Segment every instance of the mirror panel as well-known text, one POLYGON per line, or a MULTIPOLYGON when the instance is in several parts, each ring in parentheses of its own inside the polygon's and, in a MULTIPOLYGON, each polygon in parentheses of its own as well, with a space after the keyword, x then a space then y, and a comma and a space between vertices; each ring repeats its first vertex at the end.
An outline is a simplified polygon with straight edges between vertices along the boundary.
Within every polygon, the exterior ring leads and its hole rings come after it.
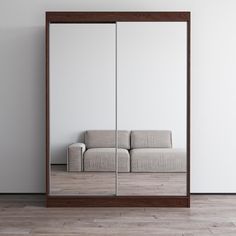
POLYGON ((100 140, 100 133, 96 133, 96 130, 110 130, 109 139, 115 140, 115 28, 115 24, 50 24, 49 50, 50 66, 50 134, 50 195, 115 195, 115 142, 111 143, 107 140, 109 147, 108 154, 106 153, 112 160, 109 166, 102 171, 101 166, 96 170, 96 166, 100 166, 97 160, 103 151, 97 149, 97 145, 100 140), (95 129, 94 133, 90 131, 95 129))
MULTIPOLYGON (((118 73, 117 78, 117 124, 118 130, 127 130, 131 132, 130 136, 131 142, 130 148, 128 151, 130 159, 130 172, 118 172, 118 195, 180 195, 178 196, 186 195, 187 183, 186 131, 187 127, 187 33, 187 26, 186 22, 117 22, 117 69, 118 73)), ((122 162, 123 156, 118 151, 118 162, 122 162)))
POLYGON ((185 196, 187 187, 186 159, 187 109, 187 22, 120 22, 116 24, 60 24, 50 24, 50 85, 50 120, 50 195, 79 195, 158 196, 185 196))

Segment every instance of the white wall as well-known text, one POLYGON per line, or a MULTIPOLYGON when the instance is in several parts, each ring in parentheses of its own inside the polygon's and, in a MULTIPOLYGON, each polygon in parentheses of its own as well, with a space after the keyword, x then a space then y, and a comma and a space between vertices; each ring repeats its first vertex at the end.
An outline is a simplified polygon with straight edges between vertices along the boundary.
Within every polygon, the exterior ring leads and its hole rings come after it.
POLYGON ((115 31, 115 24, 50 24, 50 153, 52 164, 61 164, 66 163, 66 152, 69 144, 77 142, 84 142, 84 130, 105 129, 115 130, 115 31))
POLYGON ((148 22, 136 23, 119 22, 116 29, 116 24, 50 24, 50 118, 50 159, 52 164, 66 164, 66 152, 69 144, 77 142, 84 142, 84 131, 94 129, 108 129, 115 130, 115 82, 116 34, 117 36, 117 66, 118 120, 118 130, 172 130, 172 143, 175 148, 186 148, 186 72, 187 54, 186 50, 187 26, 185 22, 148 22))
POLYGON ((192 192, 236 192, 236 173, 235 169, 236 163, 236 147, 235 143, 236 117, 236 95, 235 91, 236 83, 236 71, 235 67, 236 55, 236 30, 234 26, 236 19, 236 2, 232 0, 225 1, 221 0, 138 0, 134 1, 102 0, 27 0, 17 1, 1 0, 0 5, 0 104, 1 111, 0 132, 0 192, 45 192, 45 152, 44 137, 45 133, 44 94, 44 11, 49 10, 98 11, 170 11, 187 10, 192 12, 192 136, 191 188, 192 192))
POLYGON ((187 92, 186 88, 187 54, 187 26, 186 22, 117 22, 117 83, 117 123, 118 129, 137 130, 170 130, 172 133, 172 143, 174 148, 186 148, 186 96, 187 92))

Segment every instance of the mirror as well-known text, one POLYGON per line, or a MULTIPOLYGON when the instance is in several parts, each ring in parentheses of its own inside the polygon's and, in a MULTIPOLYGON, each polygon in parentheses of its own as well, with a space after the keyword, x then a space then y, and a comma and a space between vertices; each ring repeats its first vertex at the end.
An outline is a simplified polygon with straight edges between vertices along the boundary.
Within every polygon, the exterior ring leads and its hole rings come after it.
POLYGON ((115 195, 115 130, 115 24, 50 24, 50 116, 50 195, 115 195), (99 135, 95 130, 110 130, 109 135, 103 143, 99 135), (110 159, 108 164, 102 165, 101 157, 104 150, 101 148, 107 148, 105 151, 106 158, 110 159), (95 171, 99 168, 99 172, 95 171))
POLYGON ((129 149, 131 171, 128 173, 119 173, 118 178, 118 195, 186 195, 187 177, 186 137, 187 117, 187 97, 187 45, 187 24, 184 22, 118 22, 117 25, 117 66, 118 70, 117 103, 118 101, 117 113, 118 129, 130 130, 130 151, 129 149))
POLYGON ((186 153, 187 141, 187 23, 183 21, 177 22, 127 22, 123 21, 114 23, 49 23, 49 58, 50 64, 49 77, 49 123, 50 127, 49 144, 49 165, 50 195, 107 196, 187 196, 187 157, 186 153))

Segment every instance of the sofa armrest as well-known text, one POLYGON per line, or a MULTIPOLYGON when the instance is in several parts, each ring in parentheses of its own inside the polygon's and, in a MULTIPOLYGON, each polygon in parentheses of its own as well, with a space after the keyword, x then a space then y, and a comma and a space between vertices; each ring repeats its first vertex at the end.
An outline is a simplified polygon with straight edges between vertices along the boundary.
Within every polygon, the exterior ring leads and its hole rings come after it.
POLYGON ((68 146, 67 155, 67 171, 83 171, 83 155, 86 149, 86 147, 84 143, 75 143, 68 146))

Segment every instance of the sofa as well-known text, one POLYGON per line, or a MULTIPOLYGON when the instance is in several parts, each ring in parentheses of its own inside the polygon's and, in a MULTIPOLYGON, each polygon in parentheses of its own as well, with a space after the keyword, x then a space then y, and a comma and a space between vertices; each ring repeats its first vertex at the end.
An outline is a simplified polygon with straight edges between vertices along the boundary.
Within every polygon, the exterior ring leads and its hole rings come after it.
MULTIPOLYGON (((116 132, 113 130, 90 130, 85 132, 84 137, 84 143, 77 143, 73 144, 68 147, 67 163, 68 171, 115 171, 116 169, 116 132)), ((130 131, 118 131, 117 134, 118 146, 117 150, 118 162, 118 172, 130 172, 130 156, 129 152, 130 148, 130 131)))
POLYGON ((117 141, 118 172, 186 172, 186 154, 185 149, 175 148, 172 147, 172 135, 171 131, 163 130, 135 130, 131 131, 119 130, 116 137, 116 133, 114 130, 89 130, 84 132, 84 143, 76 143, 69 145, 67 152, 67 171, 74 171, 86 172, 93 171, 100 172, 115 171, 116 169, 116 138, 118 142, 117 141))

